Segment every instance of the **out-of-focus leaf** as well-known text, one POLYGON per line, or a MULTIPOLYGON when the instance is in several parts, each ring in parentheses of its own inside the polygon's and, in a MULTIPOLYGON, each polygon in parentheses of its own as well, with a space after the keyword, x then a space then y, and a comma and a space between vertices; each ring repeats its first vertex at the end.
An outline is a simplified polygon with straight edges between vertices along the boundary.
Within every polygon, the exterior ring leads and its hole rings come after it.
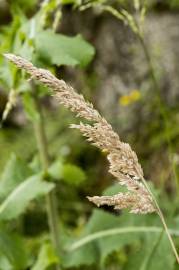
POLYGON ((5 270, 5 269, 9 270, 13 269, 14 270, 25 269, 28 265, 28 261, 27 254, 24 241, 23 240, 20 236, 10 233, 5 232, 3 228, 1 232, 0 230, 0 269, 5 270))
POLYGON ((35 121, 39 121, 39 114, 37 110, 36 109, 35 105, 34 100, 31 96, 29 92, 27 92, 23 94, 23 99, 22 97, 24 107, 28 118, 32 121, 34 122, 35 121))
POLYGON ((78 185, 85 181, 86 177, 86 176, 83 170, 79 167, 75 165, 71 164, 65 164, 61 161, 63 160, 57 160, 50 166, 49 171, 50 176, 57 180, 62 180, 66 182, 67 183, 74 185, 78 185))
POLYGON ((34 173, 35 174, 37 174, 41 169, 41 164, 39 155, 34 155, 33 159, 32 160, 29 165, 29 166, 32 170, 34 173))
POLYGON ((0 252, 0 270, 6 269, 7 270, 12 270, 13 269, 12 266, 5 255, 1 253, 1 250, 0 252))
POLYGON ((9 160, 6 165, 1 177, 0 184, 0 198, 1 200, 6 196, 18 185, 25 179, 32 174, 32 173, 31 169, 27 166, 26 162, 15 156, 15 154, 12 154, 9 160))
POLYGON ((147 234, 144 239, 143 239, 141 248, 134 252, 132 252, 129 256, 126 264, 124 268, 124 270, 130 270, 131 268, 134 270, 161 270, 165 269, 170 270, 174 270, 174 263, 175 259, 172 253, 170 245, 166 236, 165 233, 163 235, 159 234, 152 237, 151 236, 150 234, 147 234), (141 254, 141 250, 142 248, 142 256, 141 254))
POLYGON ((62 160, 59 159, 54 162, 52 164, 49 168, 48 171, 49 175, 53 178, 57 180, 63 179, 62 178, 63 164, 62 160))
POLYGON ((36 198, 49 192, 54 186, 54 184, 43 181, 41 175, 36 175, 30 177, 26 180, 18 185, 6 198, 1 204, 0 207, 0 220, 9 220, 15 218, 22 213, 23 213, 27 206, 30 201, 36 198))
POLYGON ((39 58, 50 64, 54 64, 59 66, 62 65, 69 65, 74 66, 78 65, 82 67, 84 67, 89 64, 89 63, 92 59, 94 55, 94 48, 79 35, 74 37, 68 37, 60 34, 56 34, 51 31, 52 30, 48 30, 46 31, 41 32, 40 31, 38 35, 36 35, 35 44, 37 56, 39 58))
POLYGON ((71 184, 77 185, 82 183, 84 180, 85 182, 86 176, 83 170, 79 167, 75 165, 69 164, 64 164, 63 169, 63 179, 67 182, 71 184))
MULTIPOLYGON (((96 263, 100 265, 104 265, 106 257, 113 252, 125 247, 128 244, 138 246, 138 250, 140 254, 140 258, 136 258, 136 265, 134 269, 147 270, 149 269, 154 270, 162 270, 162 267, 166 264, 169 270, 173 270, 174 257, 169 244, 168 239, 164 236, 155 251, 156 252, 155 257, 152 253, 156 260, 157 263, 150 261, 150 254, 157 240, 161 233, 161 230, 158 230, 151 232, 151 230, 147 231, 147 227, 151 224, 157 224, 157 219, 154 215, 152 218, 147 216, 139 216, 130 214, 126 214, 118 216, 113 215, 100 210, 95 210, 86 227, 80 236, 87 236, 95 232, 99 232, 114 228, 123 228, 127 229, 126 223, 129 227, 132 226, 138 228, 145 225, 145 232, 141 230, 132 232, 133 231, 123 234, 117 234, 99 238, 90 242, 83 246, 73 249, 70 248, 70 242, 67 244, 69 251, 64 257, 65 266, 73 266, 86 264, 84 259, 83 259, 86 253, 86 248, 90 250, 95 250, 95 254, 91 253, 90 261, 88 263, 96 263), (140 268, 148 265, 149 262, 151 268, 140 268), (164 254, 165 251, 167 255, 165 258, 162 258, 162 254, 164 254), (96 262, 96 254, 98 254, 98 258, 96 262), (162 263, 157 261, 157 255, 159 261, 163 261, 162 263), (144 253, 143 244, 146 248, 144 253)), ((76 243, 75 239, 71 246, 76 243)), ((130 267, 124 270, 132 269, 130 267)))
POLYGON ((59 263, 59 258, 56 256, 54 251, 50 243, 45 243, 41 248, 36 262, 34 266, 33 266, 31 270, 44 270, 51 266, 56 264, 59 263))
POLYGON ((14 7, 18 7, 24 10, 25 11, 26 11, 30 10, 34 8, 38 1, 36 0, 28 0, 30 1, 24 0, 11 0, 9 1, 12 6, 14 7))
MULTIPOLYGON (((63 257, 64 261, 64 265, 69 267, 96 263, 100 264, 102 257, 101 259, 102 246, 108 244, 108 249, 109 253, 117 249, 117 245, 119 248, 129 241, 129 238, 124 239, 121 241, 119 240, 120 236, 116 236, 114 237, 110 237, 103 239, 103 243, 101 240, 94 241, 85 245, 85 246, 73 251, 70 251, 63 257), (84 259, 87 254, 87 262, 86 264, 85 259, 84 259), (112 242, 112 246, 111 244, 110 242, 112 242), (86 255, 86 251, 88 251, 87 253, 86 255), (109 250, 110 247, 110 252, 109 250), (95 252, 90 252, 93 251, 95 252)), ((120 225, 120 221, 121 221, 120 217, 115 216, 111 214, 103 212, 103 211, 95 209, 91 217, 84 230, 81 234, 81 238, 82 237, 86 236, 94 232, 96 232, 110 228, 117 227, 120 225)), ((66 244, 69 248, 70 244, 70 243, 66 244)), ((75 239, 73 243, 77 242, 75 241, 75 239)), ((105 251, 104 252, 106 251, 105 247, 104 246, 105 251)))
MULTIPOLYGON (((114 252, 122 249, 130 244, 132 250, 137 246, 141 257, 136 262, 136 269, 144 270, 148 270, 150 269, 155 270, 155 263, 149 265, 153 268, 139 268, 144 264, 150 262, 150 253, 161 233, 161 225, 156 214, 150 215, 137 215, 126 213, 116 212, 115 215, 104 211, 95 209, 89 221, 81 233, 79 238, 66 242, 65 246, 67 251, 63 258, 65 266, 77 266, 86 264, 84 258, 86 254, 86 248, 90 250, 95 250, 95 252, 90 254, 90 259, 87 264, 96 264, 104 266, 107 257, 114 252), (81 244, 84 239, 88 239, 94 234, 99 234, 103 231, 102 235, 106 237, 97 237, 92 240, 94 241, 88 241, 83 245, 76 245, 78 240, 81 244), (119 233, 105 235, 105 231, 120 230, 120 232, 124 229, 127 232, 128 227, 129 229, 128 233, 119 233), (146 248, 146 252, 143 252, 143 245, 147 246, 146 248), (98 258, 96 261, 96 253, 98 258), (148 226, 149 230, 146 230, 148 226)), ((158 255, 165 251, 168 255, 164 260, 169 270, 173 270, 172 265, 173 265, 174 257, 167 241, 164 236, 160 244, 155 251, 158 255)), ((105 191, 105 194, 111 195, 121 191, 120 186, 116 184, 105 191)), ((161 270, 160 263, 156 263, 161 270)))
POLYGON ((111 196, 116 194, 120 192, 126 192, 127 190, 127 188, 126 187, 121 185, 118 183, 115 184, 107 188, 103 193, 103 195, 107 196, 111 196))
POLYGON ((62 5, 66 5, 73 4, 75 6, 79 6, 80 5, 82 1, 80 0, 63 0, 61 1, 62 5))
POLYGON ((170 0, 172 1, 168 1, 169 5, 173 8, 178 8, 179 6, 179 0, 170 0))
MULTIPOLYGON (((64 256, 62 258, 62 264, 64 267, 65 268, 74 267, 78 267, 82 265, 91 265, 97 263, 100 257, 99 249, 98 249, 97 245, 91 243, 84 246, 86 247, 83 249, 79 249, 72 252, 70 252, 70 254, 64 254, 64 256), (71 256, 69 255, 71 254, 71 256)), ((71 237, 68 244, 70 245, 70 241, 73 239, 71 237)))

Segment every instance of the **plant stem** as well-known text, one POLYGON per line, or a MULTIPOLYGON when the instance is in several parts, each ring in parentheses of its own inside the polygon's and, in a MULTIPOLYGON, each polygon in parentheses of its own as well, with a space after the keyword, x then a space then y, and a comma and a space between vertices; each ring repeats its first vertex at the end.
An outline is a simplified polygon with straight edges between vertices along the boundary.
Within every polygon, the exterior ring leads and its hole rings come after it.
POLYGON ((171 236, 167 225, 163 214, 157 201, 151 190, 146 181, 143 177, 141 179, 146 188, 151 196, 154 204, 156 208, 157 213, 159 216, 162 223, 164 229, 168 238, 174 254, 176 258, 178 265, 179 263, 179 255, 176 249, 175 245, 171 236))
MULTIPOLYGON (((44 122, 41 105, 36 95, 34 95, 34 99, 36 106, 36 108, 39 114, 39 120, 34 122, 33 124, 37 143, 38 151, 39 151, 40 159, 44 172, 46 172, 49 166, 50 162, 48 150, 48 145, 45 131, 44 122)), ((46 204, 48 220, 51 237, 51 240, 55 251, 58 255, 60 249, 59 248, 59 242, 58 221, 58 217, 56 201, 55 190, 52 190, 51 192, 46 195, 46 204)), ((56 270, 60 270, 59 266, 56 266, 56 270)))
POLYGON ((160 218, 166 233, 169 240, 174 253, 178 264, 179 264, 179 256, 174 243, 169 231, 169 230, 164 217, 162 212, 158 206, 158 214, 160 218))

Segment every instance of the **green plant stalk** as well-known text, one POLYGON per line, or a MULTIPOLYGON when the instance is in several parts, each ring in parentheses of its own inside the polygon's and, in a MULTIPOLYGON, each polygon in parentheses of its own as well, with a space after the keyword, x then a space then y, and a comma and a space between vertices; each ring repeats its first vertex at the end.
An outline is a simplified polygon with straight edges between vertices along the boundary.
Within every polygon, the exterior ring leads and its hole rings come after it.
MULTIPOLYGON (((37 97, 34 94, 34 99, 36 106, 36 108, 39 114, 39 120, 34 122, 33 124, 39 153, 40 159, 44 172, 46 172, 49 166, 50 162, 48 150, 48 145, 45 131, 44 122, 41 105, 37 97)), ((60 249, 59 242, 58 222, 58 218, 56 201, 55 190, 53 190, 48 194, 46 196, 46 204, 48 220, 51 237, 52 244, 54 248, 56 253, 58 254, 60 249)), ((56 266, 56 270, 60 270, 60 266, 56 266)))
POLYGON ((179 256, 174 243, 169 231, 168 227, 165 220, 164 216, 156 199, 147 183, 145 179, 142 177, 141 179, 146 188, 151 196, 154 204, 156 208, 156 211, 160 219, 167 236, 169 241, 174 254, 176 258, 178 265, 179 263, 179 256))

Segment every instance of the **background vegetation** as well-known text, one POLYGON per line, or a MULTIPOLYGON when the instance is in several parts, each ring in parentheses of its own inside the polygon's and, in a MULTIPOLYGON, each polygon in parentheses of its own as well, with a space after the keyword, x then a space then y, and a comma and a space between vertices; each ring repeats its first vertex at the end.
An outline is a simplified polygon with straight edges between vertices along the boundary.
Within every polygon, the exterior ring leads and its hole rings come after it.
POLYGON ((179 98, 178 91, 179 53, 178 48, 179 36, 178 27, 179 19, 178 12, 179 0, 126 1, 128 0, 110 1, 49 0, 44 1, 32 0, 0 0, 0 111, 1 115, 0 146, 1 150, 0 165, 0 270, 11 270, 79 269, 136 270, 176 270, 178 267, 167 239, 161 228, 160 220, 155 214, 145 215, 130 214, 126 211, 115 211, 107 207, 97 209, 86 199, 86 195, 115 194, 122 189, 109 175, 105 155, 86 143, 79 133, 69 129, 69 124, 76 121, 73 115, 58 104, 51 96, 51 92, 34 81, 28 81, 25 73, 18 70, 4 59, 3 53, 11 52, 24 57, 39 67, 47 68, 58 77, 70 83, 90 101, 94 104, 119 133, 123 140, 130 143, 132 148, 136 151, 150 185, 157 197, 176 245, 179 249, 179 211, 178 204, 179 184, 178 125, 179 111, 178 106, 179 98))

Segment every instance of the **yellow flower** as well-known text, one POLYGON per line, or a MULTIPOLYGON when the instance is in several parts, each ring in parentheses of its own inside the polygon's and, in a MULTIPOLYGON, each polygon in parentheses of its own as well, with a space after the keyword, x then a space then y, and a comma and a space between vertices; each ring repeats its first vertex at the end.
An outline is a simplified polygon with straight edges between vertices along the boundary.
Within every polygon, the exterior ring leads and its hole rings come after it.
POLYGON ((133 90, 128 94, 130 95, 124 95, 119 98, 119 104, 123 106, 127 106, 137 101, 141 98, 141 94, 139 90, 135 89, 133 90))

